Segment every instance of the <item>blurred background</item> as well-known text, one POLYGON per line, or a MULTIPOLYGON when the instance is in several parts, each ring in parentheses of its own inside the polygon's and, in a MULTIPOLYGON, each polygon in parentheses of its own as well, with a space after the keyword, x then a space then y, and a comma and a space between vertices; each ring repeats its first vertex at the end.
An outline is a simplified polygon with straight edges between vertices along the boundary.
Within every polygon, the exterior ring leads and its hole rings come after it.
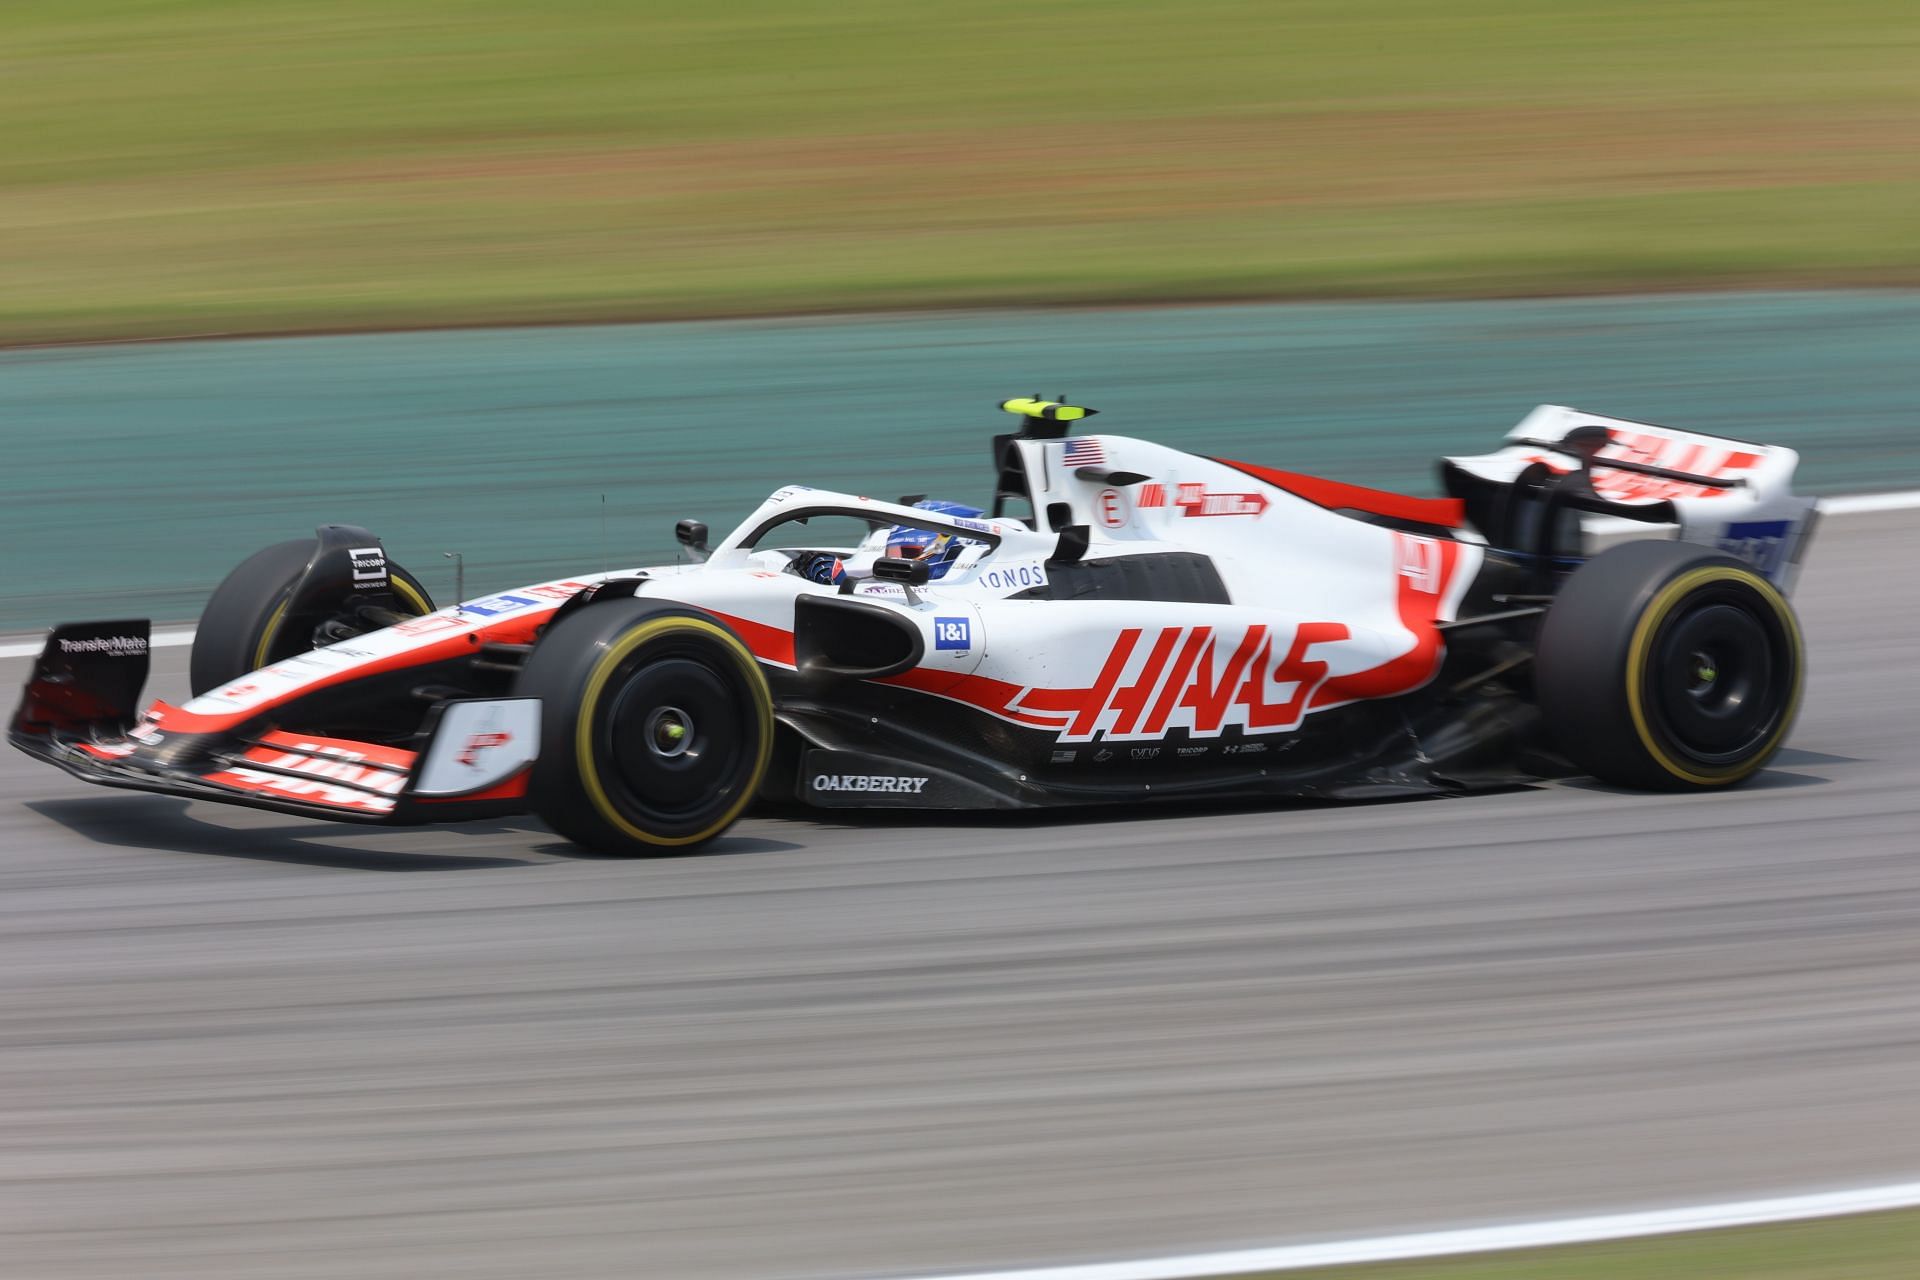
POLYGON ((1460 0, 982 0, 964 5, 755 0, 728 3, 472 0, 10 0, 0 49, 2 337, 13 342, 205 333, 686 317, 896 307, 1288 297, 1517 295, 1655 288, 1912 283, 1920 272, 1920 12, 1907 0, 1841 0, 1821 5, 1690 0, 1460 0))
POLYGON ((1920 480, 1920 457, 1907 448, 1920 301, 1893 287, 1920 277, 1920 9, 1905 0, 1796 4, 1350 0, 1038 0, 958 6, 774 0, 730 4, 383 0, 17 0, 0 17, 0 330, 0 538, 37 580, 0 602, 0 627, 106 610, 189 620, 212 582, 253 547, 331 520, 370 526, 444 598, 453 588, 447 549, 468 557, 471 590, 672 554, 671 521, 695 514, 722 530, 778 483, 978 496, 999 398, 1064 392, 1108 412, 1100 427, 1386 485, 1427 487, 1435 454, 1481 450, 1536 402, 1555 401, 1804 448, 1803 484, 1828 491, 1920 480), (359 331, 376 337, 129 347, 113 340, 359 331), (524 328, 638 320, 678 323, 573 330, 524 328))

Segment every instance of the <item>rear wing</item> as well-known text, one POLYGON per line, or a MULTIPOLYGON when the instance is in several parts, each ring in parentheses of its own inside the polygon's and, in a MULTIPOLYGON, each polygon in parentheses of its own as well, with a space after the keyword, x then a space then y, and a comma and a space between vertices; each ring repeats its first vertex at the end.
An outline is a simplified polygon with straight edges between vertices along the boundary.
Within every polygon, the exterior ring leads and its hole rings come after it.
POLYGON ((1468 518, 1493 545, 1526 555, 1554 558, 1580 555, 1579 517, 1610 517, 1637 525, 1670 526, 1679 540, 1714 547, 1747 561, 1783 591, 1789 590, 1818 517, 1816 499, 1795 495, 1790 485, 1799 459, 1795 450, 1589 413, 1563 406, 1541 405, 1509 432, 1504 447, 1486 455, 1444 458, 1440 468, 1448 493, 1466 501, 1468 518))

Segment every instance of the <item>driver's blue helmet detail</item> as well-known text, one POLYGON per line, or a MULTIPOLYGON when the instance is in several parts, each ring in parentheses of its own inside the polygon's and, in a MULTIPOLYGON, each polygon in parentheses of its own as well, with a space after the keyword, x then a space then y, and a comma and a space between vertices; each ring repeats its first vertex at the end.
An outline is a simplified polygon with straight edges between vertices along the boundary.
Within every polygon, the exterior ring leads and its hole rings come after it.
MULTIPOLYGON (((980 541, 955 534, 897 524, 889 530, 885 553, 886 557, 923 559, 929 566, 929 578, 935 580, 943 577, 966 546, 980 545, 980 541)), ((913 507, 952 517, 976 519, 984 514, 982 509, 947 500, 927 499, 913 503, 913 507)))

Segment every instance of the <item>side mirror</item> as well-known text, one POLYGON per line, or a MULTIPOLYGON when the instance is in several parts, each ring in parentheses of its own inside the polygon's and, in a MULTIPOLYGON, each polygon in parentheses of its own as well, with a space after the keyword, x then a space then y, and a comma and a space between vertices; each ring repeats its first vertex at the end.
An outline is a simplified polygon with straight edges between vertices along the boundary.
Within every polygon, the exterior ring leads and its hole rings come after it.
POLYGON ((883 557, 873 561, 872 576, 885 581, 896 582, 910 586, 924 586, 930 581, 930 567, 924 560, 890 557, 883 557))
POLYGON ((675 535, 677 542, 689 549, 697 561, 704 561, 708 551, 708 526, 703 522, 689 518, 678 521, 675 527, 675 535))

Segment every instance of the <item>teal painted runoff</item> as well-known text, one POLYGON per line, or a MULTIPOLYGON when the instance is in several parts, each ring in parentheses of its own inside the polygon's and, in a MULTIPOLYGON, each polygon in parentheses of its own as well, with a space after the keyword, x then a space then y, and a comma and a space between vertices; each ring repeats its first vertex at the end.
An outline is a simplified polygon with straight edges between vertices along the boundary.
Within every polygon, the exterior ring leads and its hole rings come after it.
POLYGON ((1920 293, 1815 292, 1558 300, 1307 304, 968 313, 368 335, 0 351, 0 630, 119 615, 190 621, 225 570, 258 547, 333 520, 366 525, 443 600, 451 597, 450 549, 466 555, 469 595, 563 573, 671 559, 673 520, 692 514, 723 531, 765 493, 787 482, 979 500, 989 488, 988 438, 1009 424, 992 406, 1005 396, 1066 393, 1103 411, 1094 428, 1376 485, 1432 492, 1435 456, 1486 449, 1536 402, 1556 402, 1800 448, 1809 491, 1867 491, 1920 485, 1920 293))

